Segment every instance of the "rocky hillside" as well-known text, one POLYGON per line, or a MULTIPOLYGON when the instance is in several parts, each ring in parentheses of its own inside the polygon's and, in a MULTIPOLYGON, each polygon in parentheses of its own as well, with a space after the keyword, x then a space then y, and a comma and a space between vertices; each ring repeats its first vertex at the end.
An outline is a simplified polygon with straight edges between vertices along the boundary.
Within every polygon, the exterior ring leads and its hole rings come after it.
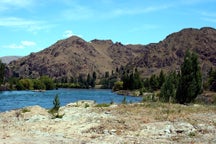
POLYGON ((33 53, 16 61, 11 62, 9 65, 9 75, 12 75, 26 77, 37 77, 41 75, 48 75, 55 78, 77 76, 80 74, 92 73, 94 71, 100 75, 107 71, 111 71, 118 67, 126 65, 129 67, 137 67, 145 77, 153 73, 158 73, 162 69, 166 71, 173 70, 178 70, 181 63, 182 63, 185 51, 189 49, 197 53, 200 58, 200 61, 202 69, 205 73, 210 67, 216 67, 216 29, 205 27, 207 28, 195 29, 184 29, 179 32, 174 33, 168 36, 161 42, 145 45, 124 45, 120 43, 114 43, 110 40, 93 40, 89 42, 74 36, 67 39, 58 41, 53 45, 37 53, 33 53))
POLYGON ((22 57, 18 56, 3 56, 5 57, 0 57, 0 59, 3 63, 8 64, 12 61, 15 60, 16 60, 22 57))
POLYGON ((50 47, 45 49, 42 51, 37 53, 33 53, 17 61, 13 61, 13 62, 9 64, 10 71, 10 75, 20 76, 25 77, 37 77, 41 75, 48 75, 52 77, 57 78, 64 76, 69 77, 73 76, 77 77, 80 74, 86 74, 95 72, 99 74, 103 74, 107 71, 111 71, 117 67, 122 66, 120 65, 125 65, 135 57, 137 56, 141 56, 142 50, 141 48, 131 48, 121 44, 122 43, 114 43, 110 40, 92 40, 91 42, 87 42, 82 39, 74 36, 64 40, 60 40, 50 47))
POLYGON ((216 30, 212 28, 207 28, 195 29, 189 28, 191 29, 185 29, 179 32, 171 34, 172 35, 167 36, 164 40, 159 42, 160 43, 151 44, 144 46, 143 45, 144 52, 143 52, 141 57, 136 57, 134 61, 132 61, 129 65, 136 67, 139 67, 145 75, 149 75, 150 73, 154 73, 159 71, 162 69, 166 71, 171 70, 178 70, 180 69, 180 65, 183 61, 184 55, 186 50, 189 49, 194 52, 198 54, 199 58, 199 60, 202 71, 206 73, 210 68, 211 67, 215 67, 216 65, 216 30))

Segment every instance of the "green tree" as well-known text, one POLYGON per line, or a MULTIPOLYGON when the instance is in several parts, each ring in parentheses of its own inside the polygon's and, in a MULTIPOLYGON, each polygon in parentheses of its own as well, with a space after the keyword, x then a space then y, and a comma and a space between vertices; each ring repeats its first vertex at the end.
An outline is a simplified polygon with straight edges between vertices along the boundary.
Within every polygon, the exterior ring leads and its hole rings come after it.
POLYGON ((55 88, 55 85, 53 80, 47 76, 43 76, 38 79, 43 83, 44 83, 45 87, 46 85, 46 90, 51 90, 55 88))
POLYGON ((134 87, 134 89, 139 89, 143 87, 143 83, 140 77, 140 73, 138 72, 137 67, 135 70, 133 83, 134 87))
POLYGON ((40 80, 36 79, 34 79, 33 82, 33 88, 36 90, 45 90, 46 88, 45 84, 40 80))
POLYGON ((163 71, 164 70, 161 70, 158 78, 158 87, 160 88, 163 84, 165 81, 165 75, 163 71))
POLYGON ((50 109, 49 112, 50 113, 52 114, 53 118, 61 118, 65 115, 64 114, 60 115, 59 113, 60 103, 59 97, 60 96, 56 95, 53 101, 53 108, 50 109))
POLYGON ((123 88, 123 81, 118 81, 114 83, 113 90, 114 91, 122 90, 123 88))
POLYGON ((55 111, 58 111, 60 107, 60 102, 59 97, 60 96, 56 95, 53 101, 53 108, 51 108, 55 111))
POLYGON ((130 88, 130 76, 129 78, 128 74, 125 73, 122 77, 121 79, 123 82, 123 89, 126 90, 130 88))
POLYGON ((5 72, 5 64, 1 62, 1 59, 0 61, 0 84, 2 84, 4 80, 5 72))
POLYGON ((191 54, 187 49, 183 64, 181 66, 181 72, 178 84, 176 95, 176 102, 183 104, 192 102, 197 96, 200 92, 201 94, 202 78, 200 68, 198 64, 198 56, 193 53, 191 54))
POLYGON ((215 91, 216 93, 216 70, 211 69, 210 73, 209 71, 209 76, 208 80, 209 88, 210 91, 215 91))
POLYGON ((157 76, 154 74, 150 77, 149 81, 150 87, 153 91, 159 89, 159 84, 157 76))
POLYGON ((108 70, 107 72, 106 70, 105 74, 105 78, 109 78, 110 75, 108 70))
POLYGON ((173 82, 173 77, 170 73, 170 75, 168 75, 166 79, 161 88, 160 97, 160 101, 165 102, 170 102, 171 100, 171 98, 175 97, 175 86, 173 82))
POLYGON ((133 70, 131 73, 130 71, 125 69, 126 70, 122 72, 124 73, 121 78, 121 79, 123 82, 123 89, 128 90, 128 89, 130 90, 139 89, 143 87, 143 83, 140 77, 140 75, 137 69, 136 68, 134 73, 133 70))
POLYGON ((95 71, 94 73, 93 71, 91 84, 92 88, 94 88, 96 84, 97 75, 95 71))
POLYGON ((89 88, 90 87, 92 82, 92 79, 89 73, 87 76, 86 85, 87 83, 86 88, 89 88))
POLYGON ((20 83, 19 87, 20 85, 20 90, 33 90, 33 83, 31 79, 28 79, 27 78, 19 80, 19 85, 20 83))
POLYGON ((25 90, 25 88, 23 84, 19 81, 17 81, 16 84, 16 89, 19 90, 25 90))

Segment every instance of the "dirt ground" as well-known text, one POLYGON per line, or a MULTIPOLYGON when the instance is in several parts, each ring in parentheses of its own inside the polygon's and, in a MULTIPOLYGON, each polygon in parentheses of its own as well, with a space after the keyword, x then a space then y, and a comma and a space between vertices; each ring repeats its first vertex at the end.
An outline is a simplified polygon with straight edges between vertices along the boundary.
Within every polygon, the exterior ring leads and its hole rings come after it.
POLYGON ((179 144, 186 143, 199 144, 208 143, 212 144, 216 143, 216 106, 198 105, 189 105, 189 106, 174 104, 167 104, 155 102, 149 102, 133 104, 124 104, 116 105, 114 104, 107 107, 103 105, 97 105, 90 101, 84 101, 77 103, 72 103, 60 108, 59 114, 64 116, 61 118, 55 118, 45 109, 38 106, 34 106, 7 112, 0 113, 0 144, 68 144, 72 144, 76 143, 81 144, 91 144, 95 143, 112 144, 142 144, 157 143, 159 144, 164 143, 168 144, 179 143, 179 144))

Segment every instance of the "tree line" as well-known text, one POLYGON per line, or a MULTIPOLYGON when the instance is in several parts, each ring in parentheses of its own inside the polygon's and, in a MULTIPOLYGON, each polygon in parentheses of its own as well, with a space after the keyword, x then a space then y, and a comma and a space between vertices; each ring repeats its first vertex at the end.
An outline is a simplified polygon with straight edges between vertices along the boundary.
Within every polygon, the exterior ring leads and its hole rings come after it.
POLYGON ((54 80, 47 76, 43 76, 39 78, 35 79, 25 78, 11 78, 6 82, 4 77, 5 73, 5 65, 0 60, 0 84, 6 83, 9 84, 10 89, 24 90, 31 89, 51 89, 63 87, 64 88, 94 88, 96 84, 101 86, 103 88, 113 89, 113 91, 124 90, 139 90, 141 94, 144 92, 149 92, 160 91, 159 100, 165 102, 190 103, 203 91, 203 89, 211 90, 216 92, 216 71, 212 68, 209 72, 207 81, 203 82, 201 72, 198 61, 198 56, 194 53, 192 53, 188 50, 187 50, 182 64, 179 71, 173 71, 165 74, 162 70, 158 76, 154 74, 147 78, 142 78, 140 73, 137 68, 131 68, 122 66, 118 67, 110 73, 109 71, 105 72, 103 76, 97 77, 96 71, 91 74, 81 74, 76 78, 71 77, 70 79, 64 77, 59 80, 54 80))
POLYGON ((9 85, 10 90, 51 90, 56 88, 54 81, 49 77, 47 76, 41 76, 41 77, 36 79, 24 78, 18 79, 20 78, 10 78, 8 83, 9 85))
POLYGON ((72 77, 70 79, 67 77, 63 77, 63 78, 59 80, 55 80, 56 86, 58 88, 83 88, 85 89, 94 88, 96 84, 97 75, 96 72, 91 73, 93 74, 87 74, 87 76, 84 75, 86 74, 78 74, 80 75, 76 78, 72 77))
MULTIPOLYGON (((180 71, 176 71, 168 72, 166 75, 162 70, 159 75, 155 75, 155 74, 152 75, 148 78, 141 78, 137 69, 134 70, 119 68, 124 71, 120 71, 121 79, 115 82, 113 89, 114 91, 119 90, 135 90, 139 89, 140 93, 147 92, 153 92, 158 90, 160 91, 159 100, 165 102, 175 102, 183 104, 184 103, 188 103, 193 102, 198 95, 202 93, 203 89, 203 83, 201 71, 198 61, 198 56, 194 53, 192 53, 188 50, 187 50, 184 58, 184 62, 182 63, 180 71)), ((216 70, 212 70, 209 72, 209 76, 207 81, 205 85, 206 85, 206 89, 213 91, 216 91, 216 70)))

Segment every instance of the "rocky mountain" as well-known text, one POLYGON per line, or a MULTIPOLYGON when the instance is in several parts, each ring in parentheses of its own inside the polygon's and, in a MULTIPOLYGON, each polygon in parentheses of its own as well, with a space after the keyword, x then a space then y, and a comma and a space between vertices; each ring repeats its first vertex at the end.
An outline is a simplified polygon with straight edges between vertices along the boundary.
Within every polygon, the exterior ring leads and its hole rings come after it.
POLYGON ((0 57, 0 59, 3 63, 8 64, 12 61, 15 60, 16 60, 22 57, 18 56, 3 56, 5 57, 0 57))
MULTIPOLYGON (((137 57, 127 65, 140 68, 142 72, 144 75, 148 75, 152 73, 157 73, 162 69, 166 71, 174 70, 178 70, 180 69, 180 65, 183 61, 184 55, 186 50, 189 49, 189 50, 194 52, 198 55, 201 68, 204 73, 206 73, 211 67, 215 67, 216 65, 216 30, 212 28, 210 28, 204 27, 206 28, 196 29, 188 28, 190 29, 184 29, 179 32, 174 33, 167 36, 164 40, 159 42, 159 43, 150 44, 145 46, 143 46, 144 52, 143 52, 141 57, 137 57)), ((135 47, 137 46, 133 46, 131 47, 135 47)))
POLYGON ((33 53, 16 61, 11 62, 8 66, 9 70, 7 74, 11 75, 24 77, 37 77, 41 75, 48 75, 55 78, 68 77, 76 77, 80 74, 85 75, 94 71, 100 75, 104 74, 105 72, 114 70, 118 67, 127 65, 129 68, 137 67, 140 72, 145 76, 149 76, 150 74, 157 73, 162 69, 166 71, 173 70, 179 70, 179 67, 183 60, 184 54, 187 49, 195 52, 199 55, 202 70, 205 72, 211 67, 216 67, 216 29, 206 27, 199 29, 184 29, 179 32, 174 33, 168 36, 163 41, 146 45, 124 45, 118 42, 114 43, 110 40, 97 40, 97 39, 87 42, 79 37, 73 36, 67 39, 59 41, 47 48, 37 53, 33 53))

